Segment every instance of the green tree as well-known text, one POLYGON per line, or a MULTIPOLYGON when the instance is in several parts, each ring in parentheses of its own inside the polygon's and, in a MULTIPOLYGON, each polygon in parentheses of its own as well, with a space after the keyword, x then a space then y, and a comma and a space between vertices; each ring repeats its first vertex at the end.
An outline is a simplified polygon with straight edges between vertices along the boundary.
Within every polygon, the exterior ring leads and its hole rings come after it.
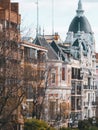
POLYGON ((48 127, 50 126, 45 122, 41 120, 35 119, 27 119, 24 124, 24 130, 51 130, 53 129, 48 127))

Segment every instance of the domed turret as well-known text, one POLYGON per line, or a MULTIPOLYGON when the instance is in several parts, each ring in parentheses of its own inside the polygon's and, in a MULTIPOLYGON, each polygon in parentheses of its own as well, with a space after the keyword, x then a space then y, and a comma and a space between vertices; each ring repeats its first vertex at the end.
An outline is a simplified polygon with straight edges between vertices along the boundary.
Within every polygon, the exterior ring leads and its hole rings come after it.
POLYGON ((67 31, 77 33, 79 31, 84 31, 86 33, 92 33, 92 30, 90 25, 87 19, 84 15, 84 10, 82 9, 82 5, 81 0, 79 0, 78 7, 77 11, 76 9, 77 15, 78 16, 75 16, 71 23, 69 27, 69 30, 67 31))

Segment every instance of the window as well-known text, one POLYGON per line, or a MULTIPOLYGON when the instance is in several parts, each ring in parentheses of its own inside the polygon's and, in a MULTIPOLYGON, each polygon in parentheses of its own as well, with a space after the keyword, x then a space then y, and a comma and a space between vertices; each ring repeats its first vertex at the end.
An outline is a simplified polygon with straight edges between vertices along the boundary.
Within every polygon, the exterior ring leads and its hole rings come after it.
POLYGON ((88 102, 90 102, 90 93, 88 93, 88 102))
POLYGON ((27 102, 28 110, 26 113, 26 116, 27 118, 32 117, 33 107, 33 102, 27 102))
POLYGON ((32 86, 27 86, 27 99, 32 99, 33 97, 33 90, 32 86))
POLYGON ((62 71, 62 80, 65 80, 65 68, 63 66, 62 71))
POLYGON ((31 62, 37 59, 37 50, 31 48, 25 47, 24 52, 24 56, 26 61, 31 62))
POLYGON ((75 110, 75 97, 72 96, 71 99, 71 105, 72 103, 71 109, 74 110, 75 110))
POLYGON ((55 83, 55 77, 56 79, 55 73, 52 73, 51 76, 51 82, 54 83, 55 83))
POLYGON ((0 32, 2 32, 3 27, 1 23, 0 24, 0 32))
POLYGON ((55 119, 56 113, 56 102, 52 102, 52 100, 49 104, 49 111, 50 119, 55 119))
POLYGON ((72 82, 72 88, 71 93, 74 94, 75 94, 75 82, 72 82))
POLYGON ((80 69, 76 68, 72 68, 72 79, 80 79, 80 69))
POLYGON ((81 94, 81 82, 77 82, 77 94, 81 94))

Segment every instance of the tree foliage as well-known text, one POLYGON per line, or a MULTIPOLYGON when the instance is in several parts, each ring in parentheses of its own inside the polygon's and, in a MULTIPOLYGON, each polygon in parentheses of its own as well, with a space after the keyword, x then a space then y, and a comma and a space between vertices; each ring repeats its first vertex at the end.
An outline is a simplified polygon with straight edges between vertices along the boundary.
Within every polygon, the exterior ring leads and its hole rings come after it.
POLYGON ((47 123, 42 120, 34 119, 27 119, 25 122, 24 126, 24 130, 57 130, 54 128, 50 127, 47 123))
POLYGON ((79 130, 97 130, 98 129, 97 125, 97 121, 96 123, 93 123, 93 118, 88 118, 90 119, 81 120, 79 121, 78 126, 79 130))

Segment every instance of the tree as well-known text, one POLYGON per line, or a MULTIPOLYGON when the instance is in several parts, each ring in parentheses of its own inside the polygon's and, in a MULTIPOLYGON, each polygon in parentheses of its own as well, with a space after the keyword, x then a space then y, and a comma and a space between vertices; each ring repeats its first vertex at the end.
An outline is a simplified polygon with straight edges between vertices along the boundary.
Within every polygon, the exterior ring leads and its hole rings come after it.
POLYGON ((21 66, 21 57, 22 55, 19 43, 12 41, 7 40, 3 40, 1 41, 0 42, 0 129, 5 129, 7 130, 9 128, 8 125, 9 123, 11 126, 11 122, 13 121, 18 123, 18 118, 19 106, 23 100, 25 93, 22 83, 23 78, 22 75, 22 71, 23 73, 21 66))
MULTIPOLYGON (((24 55, 24 60, 25 58, 24 65, 24 82, 25 80, 24 84, 28 87, 25 88, 27 88, 27 92, 29 91, 28 89, 32 90, 28 93, 26 98, 29 99, 27 98, 32 98, 33 100, 32 104, 33 107, 28 109, 27 111, 32 114, 32 117, 37 117, 35 118, 40 119, 42 117, 43 105, 44 100, 45 96, 46 86, 47 86, 46 84, 47 80, 46 82, 47 67, 46 56, 46 52, 42 51, 41 50, 37 52, 37 58, 33 57, 29 57, 27 53, 31 51, 32 54, 33 49, 27 48, 26 50, 25 48, 24 55), (31 95, 30 97, 30 93, 32 91, 31 95), (32 88, 29 87, 31 86, 32 88)), ((26 112, 25 113, 26 115, 26 112)))
POLYGON ((24 130, 57 130, 54 128, 49 126, 45 121, 36 119, 29 119, 25 121, 24 126, 24 130))

